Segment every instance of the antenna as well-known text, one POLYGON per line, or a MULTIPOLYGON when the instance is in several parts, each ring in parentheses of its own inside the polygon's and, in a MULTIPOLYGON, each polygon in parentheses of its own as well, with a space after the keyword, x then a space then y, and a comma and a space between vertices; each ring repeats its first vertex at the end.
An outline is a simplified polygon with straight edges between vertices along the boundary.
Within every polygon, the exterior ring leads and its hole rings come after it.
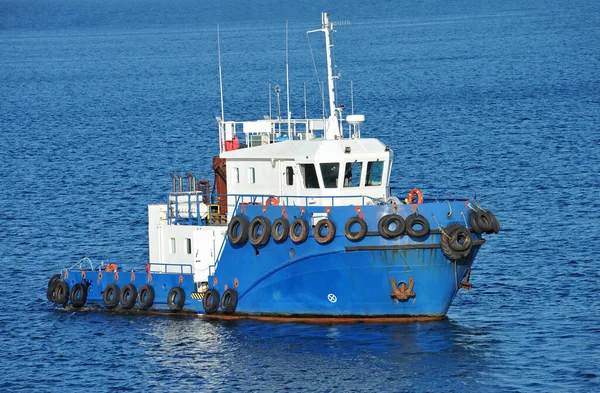
POLYGON ((269 111, 269 119, 272 119, 272 108, 271 95, 272 97, 271 88, 271 84, 269 81, 268 86, 268 93, 269 111))
POLYGON ((290 119, 291 121, 290 103, 290 99, 289 76, 289 60, 288 37, 288 22, 286 19, 286 93, 287 107, 288 129, 288 136, 291 140, 290 119))
POLYGON ((306 82, 304 82, 304 118, 307 119, 307 108, 306 91, 306 82))
POLYGON ((223 87, 222 74, 221 58, 220 43, 220 37, 219 24, 217 24, 217 32, 218 54, 218 64, 219 70, 220 92, 221 114, 221 119, 223 122, 225 121, 224 112, 223 87))
POLYGON ((351 79, 350 83, 351 101, 351 114, 354 114, 354 109, 353 92, 353 82, 351 79))
MULTIPOLYGON (((322 116, 324 120, 325 118, 325 103, 323 98, 322 100, 322 116)), ((324 83, 325 82, 321 81, 320 88, 321 92, 321 96, 324 97, 324 83)))

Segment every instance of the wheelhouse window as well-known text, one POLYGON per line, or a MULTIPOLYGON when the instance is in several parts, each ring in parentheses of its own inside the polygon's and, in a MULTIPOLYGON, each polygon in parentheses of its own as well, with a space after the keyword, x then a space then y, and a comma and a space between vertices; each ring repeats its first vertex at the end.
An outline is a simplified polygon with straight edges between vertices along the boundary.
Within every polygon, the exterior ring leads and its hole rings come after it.
POLYGON ((344 181, 343 187, 356 187, 360 186, 360 181, 362 170, 362 162, 350 162, 345 164, 344 181))
POLYGON ((190 238, 186 238, 186 252, 187 254, 191 254, 192 252, 192 243, 190 238))
POLYGON ((384 161, 371 161, 367 163, 366 186, 380 186, 382 183, 384 161))
POLYGON ((239 183, 239 168, 234 168, 234 179, 235 183, 239 183))
POLYGON ((320 166, 322 174, 323 182, 325 188, 337 188, 338 179, 339 175, 339 163, 321 163, 320 166))
POLYGON ((176 249, 176 239, 174 238, 170 238, 170 252, 171 254, 175 254, 177 250, 176 249))
POLYGON ((318 189, 319 187, 318 179, 316 170, 314 164, 300 164, 300 169, 304 182, 304 187, 308 189, 318 189))
POLYGON ((250 185, 255 183, 255 168, 251 167, 250 169, 249 167, 248 175, 250 185))
POLYGON ((286 184, 289 185, 293 185, 294 181, 293 180, 293 167, 289 166, 287 166, 286 169, 286 184))

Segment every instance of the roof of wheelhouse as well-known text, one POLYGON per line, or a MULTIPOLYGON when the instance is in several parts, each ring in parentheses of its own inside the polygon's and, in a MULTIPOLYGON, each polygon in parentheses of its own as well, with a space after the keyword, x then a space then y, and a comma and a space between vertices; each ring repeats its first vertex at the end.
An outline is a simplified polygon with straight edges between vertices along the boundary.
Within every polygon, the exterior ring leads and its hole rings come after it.
POLYGON ((334 157, 346 156, 351 157, 355 156, 364 158, 369 157, 385 157, 389 152, 385 152, 385 145, 377 139, 371 138, 363 138, 365 139, 317 140, 290 140, 248 148, 244 148, 221 153, 222 158, 234 160, 245 160, 288 159, 298 161, 315 160, 320 162, 324 162, 334 157), (345 153, 346 147, 350 147, 350 153, 345 153))

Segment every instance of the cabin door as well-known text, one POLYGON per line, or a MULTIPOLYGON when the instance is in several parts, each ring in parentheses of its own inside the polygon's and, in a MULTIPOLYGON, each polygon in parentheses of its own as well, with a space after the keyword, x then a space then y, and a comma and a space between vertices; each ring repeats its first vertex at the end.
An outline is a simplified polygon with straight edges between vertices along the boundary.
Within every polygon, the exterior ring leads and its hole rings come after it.
MULTIPOLYGON (((293 161, 280 161, 282 177, 280 181, 281 187, 280 186, 282 196, 294 196, 299 195, 297 191, 298 187, 299 177, 297 173, 296 174, 297 169, 295 166, 293 161)), ((291 200, 290 200, 285 202, 288 206, 293 204, 291 200)))

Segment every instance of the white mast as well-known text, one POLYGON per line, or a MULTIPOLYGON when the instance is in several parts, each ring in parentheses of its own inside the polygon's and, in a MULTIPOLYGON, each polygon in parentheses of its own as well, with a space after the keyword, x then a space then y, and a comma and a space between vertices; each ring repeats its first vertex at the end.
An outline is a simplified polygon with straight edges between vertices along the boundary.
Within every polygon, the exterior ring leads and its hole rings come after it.
POLYGON ((287 109, 287 113, 288 125, 287 123, 288 138, 292 140, 291 126, 291 122, 290 99, 289 76, 289 60, 288 37, 288 21, 286 21, 286 93, 287 109))
POLYGON ((325 133, 325 139, 337 139, 342 137, 339 127, 338 112, 335 103, 335 84, 334 80, 331 50, 333 46, 330 40, 330 32, 333 32, 333 25, 329 20, 329 13, 322 13, 322 30, 325 34, 325 39, 327 63, 328 83, 328 91, 330 115, 327 122, 327 127, 325 133))
POLYGON ((223 91, 222 70, 221 61, 220 40, 220 35, 219 26, 217 23, 217 30, 218 52, 218 61, 219 71, 220 93, 221 115, 221 121, 223 122, 225 121, 224 114, 224 108, 223 91))

